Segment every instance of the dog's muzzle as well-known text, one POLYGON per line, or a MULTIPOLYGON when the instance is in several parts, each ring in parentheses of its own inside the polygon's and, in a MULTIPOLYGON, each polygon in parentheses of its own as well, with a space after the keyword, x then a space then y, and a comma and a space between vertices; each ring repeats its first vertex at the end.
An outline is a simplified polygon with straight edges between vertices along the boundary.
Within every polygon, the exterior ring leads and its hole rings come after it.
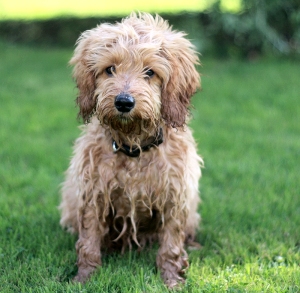
POLYGON ((129 112, 134 108, 135 104, 135 100, 131 95, 124 93, 120 93, 120 94, 116 96, 114 104, 116 108, 119 112, 125 113, 129 112))

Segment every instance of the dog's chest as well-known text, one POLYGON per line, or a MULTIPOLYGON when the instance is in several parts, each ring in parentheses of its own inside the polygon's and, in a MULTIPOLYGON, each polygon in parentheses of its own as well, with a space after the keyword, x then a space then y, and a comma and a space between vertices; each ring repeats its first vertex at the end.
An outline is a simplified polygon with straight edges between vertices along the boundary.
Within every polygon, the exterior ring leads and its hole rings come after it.
POLYGON ((125 219, 139 219, 138 229, 147 231, 156 229, 160 221, 159 216, 161 207, 157 207, 157 199, 162 190, 161 185, 162 181, 160 175, 163 170, 163 165, 157 162, 153 155, 144 157, 146 158, 129 158, 125 155, 117 156, 114 164, 115 188, 111 191, 110 198, 111 206, 113 210, 115 224, 120 223, 124 223, 125 219))
POLYGON ((161 180, 161 175, 164 171, 165 168, 163 163, 155 156, 152 154, 157 152, 156 150, 152 150, 152 153, 148 153, 139 158, 130 158, 122 154, 116 158, 115 163, 114 175, 119 187, 125 191, 129 191, 129 190, 133 193, 152 193, 154 188, 161 180))

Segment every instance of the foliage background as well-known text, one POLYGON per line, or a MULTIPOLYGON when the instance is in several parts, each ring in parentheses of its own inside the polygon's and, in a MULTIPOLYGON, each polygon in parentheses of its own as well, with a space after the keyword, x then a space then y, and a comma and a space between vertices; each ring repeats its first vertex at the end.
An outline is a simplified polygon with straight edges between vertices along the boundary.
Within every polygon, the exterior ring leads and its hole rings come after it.
MULTIPOLYGON (((253 58, 267 54, 274 54, 288 56, 299 56, 300 50, 300 2, 296 0, 262 0, 220 1, 197 1, 193 0, 183 5, 182 1, 176 2, 160 2, 165 4, 156 6, 152 2, 150 11, 159 13, 168 20, 176 29, 186 31, 201 53, 222 57, 232 57, 253 58)), ((72 46, 81 32, 91 28, 102 22, 119 20, 121 16, 125 16, 128 9, 122 10, 125 1, 113 14, 109 7, 99 10, 100 16, 86 16, 85 10, 81 11, 81 17, 65 16, 34 20, 33 19, 21 20, 10 19, 14 14, 3 15, 0 24, 0 38, 16 43, 37 44, 56 46, 72 46)), ((143 6, 138 5, 138 9, 143 10, 143 6)), ((144 2, 149 4, 148 0, 144 2)))

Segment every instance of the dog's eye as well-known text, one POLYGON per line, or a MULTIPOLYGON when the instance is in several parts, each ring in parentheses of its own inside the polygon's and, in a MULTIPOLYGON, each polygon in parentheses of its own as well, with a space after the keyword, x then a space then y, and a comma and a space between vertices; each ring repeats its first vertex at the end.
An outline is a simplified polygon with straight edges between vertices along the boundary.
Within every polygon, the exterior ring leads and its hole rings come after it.
POLYGON ((146 76, 151 77, 155 75, 153 74, 155 74, 153 70, 149 69, 145 72, 146 76))
POLYGON ((114 66, 110 66, 106 68, 105 71, 109 76, 112 76, 113 74, 114 71, 115 73, 115 67, 114 66))

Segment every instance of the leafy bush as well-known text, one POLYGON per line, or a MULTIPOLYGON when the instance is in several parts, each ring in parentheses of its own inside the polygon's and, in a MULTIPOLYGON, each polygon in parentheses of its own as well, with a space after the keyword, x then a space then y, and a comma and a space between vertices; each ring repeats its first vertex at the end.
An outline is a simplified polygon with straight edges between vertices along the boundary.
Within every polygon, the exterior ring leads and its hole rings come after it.
POLYGON ((300 2, 296 0, 255 0, 244 0, 241 13, 235 14, 221 11, 220 1, 217 1, 210 9, 200 16, 200 21, 205 28, 207 39, 210 39, 215 53, 220 56, 226 56, 234 54, 250 57, 259 54, 273 52, 285 55, 291 55, 296 53, 300 53, 300 2))
MULTIPOLYGON (((196 13, 166 14, 162 14, 176 29, 186 31, 191 39, 202 53, 216 55, 220 57, 226 57, 231 56, 252 58, 258 55, 270 53, 277 53, 283 55, 294 55, 300 53, 300 2, 297 0, 243 0, 242 10, 238 13, 225 12, 221 10, 220 0, 218 0, 207 11, 196 13)), ((20 42, 30 44, 37 44, 63 46, 73 46, 80 33, 87 29, 91 28, 102 22, 114 22, 121 19, 116 17, 98 18, 94 17, 81 19, 75 18, 58 18, 54 19, 33 21, 34 22, 8 20, 0 22, 0 38, 8 40, 11 42, 20 42)))

